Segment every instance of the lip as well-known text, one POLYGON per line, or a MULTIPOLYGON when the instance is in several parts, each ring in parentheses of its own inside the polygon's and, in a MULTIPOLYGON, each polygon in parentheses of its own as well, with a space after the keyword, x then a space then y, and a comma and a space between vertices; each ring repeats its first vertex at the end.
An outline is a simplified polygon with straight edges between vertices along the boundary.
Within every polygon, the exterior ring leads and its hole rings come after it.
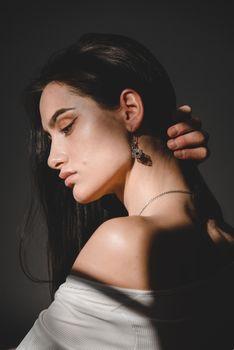
POLYGON ((71 177, 77 173, 73 171, 60 171, 59 177, 63 180, 64 180, 66 186, 71 187, 73 187, 73 184, 71 182, 71 177))
POLYGON ((65 178, 65 182, 64 180, 66 186, 72 188, 74 184, 74 180, 73 182, 72 179, 75 174, 74 172, 73 174, 69 175, 65 178))
POLYGON ((69 176, 76 173, 75 171, 66 171, 62 172, 62 170, 59 175, 60 178, 64 180, 69 176))

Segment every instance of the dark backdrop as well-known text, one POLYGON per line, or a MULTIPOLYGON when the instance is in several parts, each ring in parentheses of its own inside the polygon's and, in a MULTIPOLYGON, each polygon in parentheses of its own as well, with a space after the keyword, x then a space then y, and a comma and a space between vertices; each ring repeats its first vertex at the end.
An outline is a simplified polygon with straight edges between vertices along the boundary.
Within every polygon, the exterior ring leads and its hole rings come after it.
MULTIPOLYGON (((27 138, 28 128, 24 112, 20 100, 20 95, 24 86, 54 50, 69 45, 81 34, 92 31, 124 34, 139 40, 152 50, 168 71, 176 89, 179 105, 185 103, 192 104, 193 114, 201 117, 204 127, 210 134, 211 157, 204 163, 199 166, 212 190, 223 207, 226 220, 234 225, 233 205, 234 201, 233 160, 234 139, 233 134, 233 92, 234 70, 233 23, 231 2, 193 1, 146 0, 142 1, 79 1, 15 2, 9 1, 7 7, 1 8, 0 30, 1 40, 1 135, 0 139, 1 169, 1 223, 0 266, 1 270, 0 327, 0 348, 4 349, 18 343, 31 327, 39 312, 49 304, 48 286, 33 283, 26 278, 20 268, 18 254, 19 235, 17 229, 28 203, 29 187, 27 148, 27 138)), ((45 271, 45 256, 43 248, 38 248, 42 242, 39 238, 32 250, 32 268, 42 276, 45 271)))

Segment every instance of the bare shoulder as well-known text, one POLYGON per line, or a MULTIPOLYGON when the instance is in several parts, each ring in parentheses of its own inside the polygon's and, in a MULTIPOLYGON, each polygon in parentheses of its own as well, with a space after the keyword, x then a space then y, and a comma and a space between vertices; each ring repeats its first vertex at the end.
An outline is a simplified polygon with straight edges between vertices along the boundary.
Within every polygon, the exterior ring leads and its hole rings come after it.
POLYGON ((106 221, 98 227, 89 240, 81 252, 91 247, 95 247, 97 251, 99 247, 103 246, 104 249, 112 249, 118 251, 121 247, 121 249, 126 248, 126 249, 130 248, 132 243, 137 241, 142 238, 147 239, 147 233, 149 237, 149 235, 156 232, 157 228, 150 221, 146 220, 142 217, 129 216, 127 217, 123 217, 113 218, 106 221))
POLYGON ((201 262, 201 248, 196 238, 196 234, 192 226, 184 223, 178 224, 165 228, 160 224, 160 220, 153 220, 147 217, 129 216, 127 217, 113 218, 100 225, 83 248, 77 258, 72 268, 73 272, 88 278, 112 285, 128 288, 143 289, 155 289, 168 288, 185 283, 197 278, 194 266, 196 266, 196 261, 198 254, 201 262))
POLYGON ((125 217, 120 217, 111 219, 106 221, 101 225, 98 228, 93 235, 98 239, 103 239, 106 241, 107 238, 107 243, 115 247, 119 244, 127 244, 134 239, 134 241, 142 237, 147 238, 146 234, 150 235, 151 234, 157 232, 157 225, 153 225, 151 221, 146 219, 145 217, 135 216, 129 216, 125 217))
POLYGON ((105 283, 122 287, 141 289, 148 289, 148 284, 146 275, 146 264, 150 242, 157 229, 151 222, 143 217, 127 216, 129 217, 120 217, 111 219, 106 221, 101 225, 96 230, 80 252, 74 264, 72 270, 92 279, 98 280, 105 283))

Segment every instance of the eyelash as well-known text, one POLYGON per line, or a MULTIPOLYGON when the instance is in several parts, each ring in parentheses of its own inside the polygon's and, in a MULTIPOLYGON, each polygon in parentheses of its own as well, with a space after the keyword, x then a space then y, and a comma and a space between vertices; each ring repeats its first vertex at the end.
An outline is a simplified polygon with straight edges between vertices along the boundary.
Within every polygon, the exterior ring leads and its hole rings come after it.
POLYGON ((73 125, 74 121, 72 122, 64 128, 59 131, 63 133, 66 135, 68 134, 71 129, 72 125, 73 125))
MULTIPOLYGON (((71 128, 73 125, 75 121, 74 119, 73 121, 64 128, 60 130, 60 132, 66 134, 64 135, 68 135, 70 130, 71 130, 71 128)), ((47 132, 46 134, 49 141, 50 143, 52 139, 51 137, 47 132)))

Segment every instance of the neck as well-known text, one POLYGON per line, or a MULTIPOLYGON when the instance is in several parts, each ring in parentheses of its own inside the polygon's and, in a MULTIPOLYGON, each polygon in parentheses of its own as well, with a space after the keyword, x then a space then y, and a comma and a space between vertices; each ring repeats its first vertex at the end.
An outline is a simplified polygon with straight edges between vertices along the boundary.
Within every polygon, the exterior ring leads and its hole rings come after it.
MULTIPOLYGON (((190 191, 180 168, 178 160, 174 157, 168 158, 154 148, 152 141, 151 143, 147 140, 148 136, 146 137, 142 136, 139 146, 146 154, 150 155, 152 162, 152 166, 148 166, 140 163, 135 159, 132 167, 126 175, 125 181, 121 189, 119 188, 116 192, 117 197, 122 201, 127 210, 130 215, 138 215, 146 204, 154 197, 164 192, 168 191, 177 190, 190 191)), ((163 211, 170 205, 176 204, 177 209, 179 204, 183 206, 192 199, 190 195, 182 193, 168 193, 152 201, 144 210, 144 215, 153 215, 163 211)))

